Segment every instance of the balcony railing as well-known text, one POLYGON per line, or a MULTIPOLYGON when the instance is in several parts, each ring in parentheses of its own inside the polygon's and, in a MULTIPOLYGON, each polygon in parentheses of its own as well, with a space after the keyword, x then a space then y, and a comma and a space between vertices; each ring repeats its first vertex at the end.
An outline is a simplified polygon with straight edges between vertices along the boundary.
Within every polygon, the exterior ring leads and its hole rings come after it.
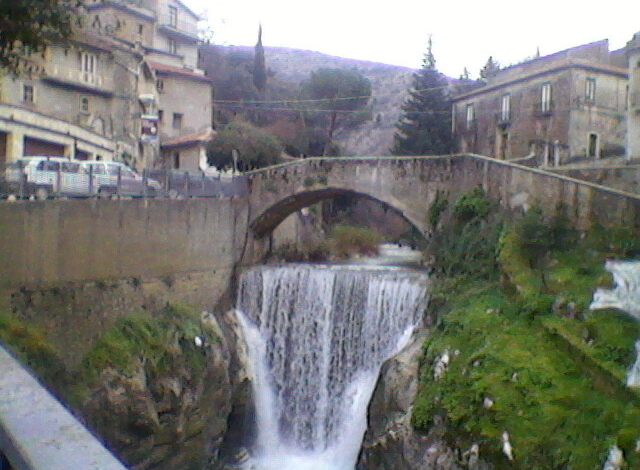
POLYGON ((499 111, 494 114, 496 124, 501 125, 507 125, 511 124, 511 114, 510 110, 503 110, 499 111))
POLYGON ((46 68, 46 76, 69 83, 109 91, 113 90, 113 82, 112 77, 108 74, 103 74, 83 71, 73 67, 64 67, 56 65, 46 68))
POLYGON ((535 104, 533 110, 533 115, 537 117, 546 117, 550 116, 554 114, 555 104, 553 100, 541 102, 535 104))
POLYGON ((190 38, 198 39, 198 30, 197 23, 178 19, 177 20, 169 15, 165 15, 160 18, 159 23, 160 27, 166 32, 172 33, 190 38))

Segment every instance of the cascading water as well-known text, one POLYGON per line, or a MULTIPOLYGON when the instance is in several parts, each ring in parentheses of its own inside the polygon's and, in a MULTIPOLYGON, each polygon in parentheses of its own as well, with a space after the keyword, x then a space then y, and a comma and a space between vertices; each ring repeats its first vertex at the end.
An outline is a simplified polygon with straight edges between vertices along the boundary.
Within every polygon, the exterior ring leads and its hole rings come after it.
MULTIPOLYGON (((590 306, 590 309, 616 308, 625 312, 637 319, 640 320, 640 261, 622 261, 608 260, 605 264, 605 269, 611 273, 613 277, 615 285, 614 289, 597 289, 594 294, 594 298, 590 306)), ((637 354, 635 363, 628 372, 627 379, 627 385, 631 387, 640 387, 640 339, 635 344, 636 354, 637 354)))
POLYGON ((383 361, 397 353, 406 344, 426 305, 426 276, 411 271, 391 268, 380 269, 331 266, 292 265, 283 267, 258 267, 245 272, 241 278, 238 295, 238 314, 246 334, 250 358, 253 366, 257 421, 258 442, 248 466, 261 470, 353 470, 366 426, 366 411, 383 361))

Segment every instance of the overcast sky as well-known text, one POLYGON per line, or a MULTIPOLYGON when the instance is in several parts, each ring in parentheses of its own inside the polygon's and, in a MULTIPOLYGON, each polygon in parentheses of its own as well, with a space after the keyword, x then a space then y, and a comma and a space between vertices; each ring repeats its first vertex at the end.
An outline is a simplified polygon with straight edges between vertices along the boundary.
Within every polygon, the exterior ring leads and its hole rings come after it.
POLYGON ((196 12, 205 12, 214 31, 214 43, 234 45, 255 45, 259 21, 263 26, 263 42, 265 46, 281 46, 318 51, 339 56, 406 66, 414 68, 420 67, 429 34, 433 34, 434 50, 439 70, 450 76, 459 77, 465 65, 475 77, 490 54, 503 65, 515 63, 535 54, 537 47, 543 56, 573 46, 608 38, 611 50, 623 47, 640 28, 640 3, 636 0, 610 0, 598 2, 587 0, 540 0, 533 2, 498 0, 443 0, 435 1, 395 0, 383 2, 372 0, 323 0, 317 1, 285 0, 185 0, 196 12))

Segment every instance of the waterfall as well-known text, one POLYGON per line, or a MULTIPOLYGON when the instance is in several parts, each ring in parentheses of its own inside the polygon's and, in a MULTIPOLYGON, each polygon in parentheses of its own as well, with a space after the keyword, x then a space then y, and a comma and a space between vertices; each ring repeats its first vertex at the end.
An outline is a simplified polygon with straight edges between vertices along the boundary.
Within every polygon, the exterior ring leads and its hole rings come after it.
POLYGON ((426 277, 408 270, 325 266, 292 265, 283 267, 256 267, 244 273, 240 281, 237 304, 239 317, 246 333, 253 370, 258 441, 251 464, 258 470, 353 470, 366 426, 367 407, 383 361, 397 353, 407 342, 426 305, 426 277))
MULTIPOLYGON (((640 261, 629 261, 607 260, 605 264, 605 269, 611 273, 613 277, 615 285, 613 289, 597 289, 594 294, 594 298, 589 309, 598 309, 613 308, 621 310, 627 313, 640 321, 640 261)), ((636 360, 634 365, 630 369, 627 375, 627 386, 632 387, 640 387, 640 340, 635 342, 636 356, 636 360)))

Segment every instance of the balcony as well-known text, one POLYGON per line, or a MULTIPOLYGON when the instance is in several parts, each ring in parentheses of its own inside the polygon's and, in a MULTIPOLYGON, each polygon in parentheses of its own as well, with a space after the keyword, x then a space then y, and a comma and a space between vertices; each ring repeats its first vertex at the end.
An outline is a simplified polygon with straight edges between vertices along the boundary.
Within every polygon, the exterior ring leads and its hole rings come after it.
POLYGON ((555 105, 554 101, 550 100, 550 101, 539 102, 534 105, 533 110, 533 115, 536 117, 548 117, 554 115, 555 105))
POLYGON ((82 71, 72 67, 62 67, 58 65, 53 65, 47 68, 43 80, 56 85, 108 97, 113 96, 113 78, 107 74, 101 74, 82 71))
POLYGON ((496 112, 494 116, 495 120, 495 123, 500 126, 507 126, 511 124, 512 119, 510 110, 501 110, 503 111, 496 112))
POLYGON ((197 25, 196 23, 182 20, 177 20, 169 15, 165 15, 159 19, 159 30, 178 39, 186 40, 195 42, 199 41, 197 25))

